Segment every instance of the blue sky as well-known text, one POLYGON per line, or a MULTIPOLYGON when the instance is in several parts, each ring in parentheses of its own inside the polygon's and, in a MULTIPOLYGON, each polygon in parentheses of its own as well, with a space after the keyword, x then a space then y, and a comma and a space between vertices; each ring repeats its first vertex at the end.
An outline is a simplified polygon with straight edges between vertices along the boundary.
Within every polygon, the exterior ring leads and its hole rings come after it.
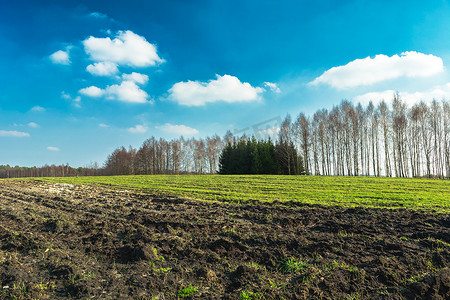
POLYGON ((289 113, 295 118, 301 111, 310 114, 321 108, 330 109, 344 98, 356 102, 388 100, 396 90, 408 104, 423 100, 450 98, 450 78, 448 68, 450 64, 450 1, 266 1, 262 0, 192 1, 95 1, 19 1, 1 1, 0 11, 0 164, 31 166, 35 165, 68 163, 73 166, 84 166, 92 162, 103 163, 109 153, 120 145, 138 147, 151 135, 168 139, 182 135, 186 137, 205 137, 216 133, 223 136, 228 129, 235 133, 247 127, 249 134, 255 133, 252 125, 263 122, 261 129, 276 125, 276 121, 289 113))

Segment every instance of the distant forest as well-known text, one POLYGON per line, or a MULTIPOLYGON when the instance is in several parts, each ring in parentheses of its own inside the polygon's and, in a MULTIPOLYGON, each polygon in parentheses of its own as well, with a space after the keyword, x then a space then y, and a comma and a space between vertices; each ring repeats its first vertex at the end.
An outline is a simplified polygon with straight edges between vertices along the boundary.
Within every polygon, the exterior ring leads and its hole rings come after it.
POLYGON ((219 174, 273 174, 296 175, 302 175, 306 174, 301 156, 299 156, 293 144, 288 141, 279 141, 275 146, 270 140, 266 141, 257 141, 254 137, 250 140, 240 139, 238 142, 228 143, 222 151, 219 161, 219 174))
POLYGON ((102 167, 93 166, 74 169, 67 165, 35 168, 0 166, 0 178, 48 176, 68 176, 166 174, 264 174, 370 176, 450 178, 450 103, 446 101, 434 101, 428 104, 422 102, 409 107, 396 93, 390 105, 383 101, 377 105, 370 103, 365 107, 359 103, 355 105, 346 99, 330 110, 322 109, 309 116, 301 113, 293 120, 289 114, 277 127, 277 135, 273 140, 243 135, 239 137, 233 135, 229 130, 223 138, 217 135, 201 139, 181 137, 170 141, 153 137, 146 140, 139 149, 119 147, 110 154, 102 167))

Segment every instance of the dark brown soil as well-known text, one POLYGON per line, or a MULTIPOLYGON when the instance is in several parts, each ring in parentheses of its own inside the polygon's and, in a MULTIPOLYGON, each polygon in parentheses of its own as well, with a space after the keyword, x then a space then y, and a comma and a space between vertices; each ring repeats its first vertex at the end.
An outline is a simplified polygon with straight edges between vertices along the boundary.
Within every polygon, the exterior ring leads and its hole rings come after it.
POLYGON ((8 181, 0 180, 0 298, 31 299, 87 298, 104 299, 175 299, 184 297, 192 299, 450 299, 450 216, 406 210, 329 207, 253 203, 248 205, 224 204, 154 196, 131 191, 26 181, 8 181))

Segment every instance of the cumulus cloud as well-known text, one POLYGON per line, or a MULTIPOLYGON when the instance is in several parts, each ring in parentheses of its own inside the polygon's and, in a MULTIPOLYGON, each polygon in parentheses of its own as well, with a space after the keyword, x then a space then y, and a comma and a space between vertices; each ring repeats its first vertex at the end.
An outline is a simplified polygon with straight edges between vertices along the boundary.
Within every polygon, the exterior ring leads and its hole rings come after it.
POLYGON ((55 64, 70 65, 71 62, 69 56, 69 52, 60 50, 50 55, 50 60, 55 64))
POLYGON ((51 151, 55 151, 56 152, 61 150, 57 147, 49 146, 48 145, 47 150, 51 151))
POLYGON ((145 84, 147 83, 149 78, 147 75, 135 72, 130 73, 132 74, 123 74, 122 77, 125 81, 133 81, 139 84, 145 84))
POLYGON ((95 86, 91 86, 79 90, 79 93, 83 95, 85 95, 91 97, 100 97, 104 95, 105 91, 95 86))
POLYGON ((16 131, 10 131, 0 130, 0 137, 29 137, 30 135, 29 133, 16 131))
POLYGON ((128 128, 128 131, 131 133, 137 134, 146 133, 148 129, 148 127, 144 125, 137 125, 134 127, 128 128))
POLYGON ((102 123, 101 124, 100 122, 99 127, 105 128, 109 128, 110 126, 106 124, 102 123))
POLYGON ((156 46, 150 43, 143 37, 136 34, 131 31, 118 31, 116 37, 112 41, 109 37, 103 38, 98 38, 91 36, 83 41, 85 52, 89 55, 91 60, 99 62, 112 62, 118 65, 124 65, 134 67, 145 67, 152 66, 165 61, 158 56, 156 46))
POLYGON ((108 86, 105 90, 106 96, 107 94, 107 99, 121 101, 125 102, 140 103, 144 103, 148 102, 149 95, 143 90, 138 87, 134 81, 124 81, 119 85, 114 85, 108 86))
POLYGON ((394 55, 390 57, 382 54, 377 55, 373 58, 369 57, 362 59, 356 59, 343 66, 334 67, 328 70, 311 82, 310 85, 327 84, 338 89, 345 89, 354 87, 374 84, 386 80, 404 77, 425 77, 437 74, 444 70, 443 62, 441 58, 430 54, 425 54, 418 52, 411 51, 401 53, 401 55, 394 55))
POLYGON ((211 102, 222 101, 229 103, 238 102, 246 102, 255 101, 260 99, 260 94, 265 91, 263 88, 257 87, 253 87, 247 82, 242 83, 237 77, 228 75, 221 76, 216 74, 217 79, 206 82, 193 81, 181 82, 176 83, 169 91, 169 99, 186 106, 201 106, 211 102))
MULTIPOLYGON (((408 92, 404 91, 399 93, 400 98, 408 104, 411 105, 418 103, 421 101, 430 102, 434 99, 439 100, 446 99, 446 100, 450 99, 450 83, 434 87, 428 90, 422 91, 408 92)), ((372 92, 361 95, 354 97, 353 101, 356 103, 360 103, 366 106, 371 100, 375 105, 383 100, 386 102, 391 102, 396 92, 393 90, 386 90, 384 91, 376 92, 372 92)))
POLYGON ((34 122, 30 122, 29 124, 28 122, 28 126, 33 128, 37 128, 40 126, 38 124, 34 122))
POLYGON ((276 126, 275 126, 262 130, 260 130, 256 132, 257 135, 270 136, 274 136, 278 135, 280 131, 280 127, 276 126))
POLYGON ((161 130, 166 133, 174 135, 181 135, 186 136, 198 134, 199 132, 198 130, 184 125, 173 125, 169 123, 167 123, 161 126, 156 126, 156 128, 161 130))
POLYGON ((116 64, 112 62, 99 62, 97 63, 91 64, 86 67, 86 70, 90 73, 95 76, 111 76, 119 72, 119 71, 116 64))
POLYGON ((43 107, 39 106, 35 106, 31 108, 31 111, 36 112, 43 112, 47 110, 43 107))
POLYGON ((264 82, 264 86, 268 87, 272 92, 277 93, 281 93, 281 91, 277 84, 275 83, 268 82, 264 82))
POLYGON ((99 88, 95 86, 92 86, 79 90, 79 93, 91 97, 100 97, 104 96, 110 100, 115 100, 124 102, 139 103, 145 103, 150 102, 148 94, 143 90, 133 81, 122 81, 120 85, 116 84, 114 85, 108 86, 104 89, 99 88))
POLYGON ((363 105, 367 105, 371 101, 375 104, 376 104, 384 100, 386 102, 390 102, 393 98, 396 91, 392 90, 384 90, 386 91, 375 92, 371 92, 360 95, 357 96, 352 99, 356 103, 360 103, 363 105))

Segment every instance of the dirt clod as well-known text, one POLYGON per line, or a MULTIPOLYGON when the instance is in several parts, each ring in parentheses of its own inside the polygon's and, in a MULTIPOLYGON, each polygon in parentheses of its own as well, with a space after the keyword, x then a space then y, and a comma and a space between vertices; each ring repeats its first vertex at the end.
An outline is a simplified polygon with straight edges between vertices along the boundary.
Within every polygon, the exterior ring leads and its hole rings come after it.
POLYGON ((447 268, 438 272, 433 273, 426 276, 421 281, 413 283, 408 287, 408 291, 404 293, 412 298, 427 299, 440 299, 444 300, 446 299, 450 299, 450 269, 447 268))

